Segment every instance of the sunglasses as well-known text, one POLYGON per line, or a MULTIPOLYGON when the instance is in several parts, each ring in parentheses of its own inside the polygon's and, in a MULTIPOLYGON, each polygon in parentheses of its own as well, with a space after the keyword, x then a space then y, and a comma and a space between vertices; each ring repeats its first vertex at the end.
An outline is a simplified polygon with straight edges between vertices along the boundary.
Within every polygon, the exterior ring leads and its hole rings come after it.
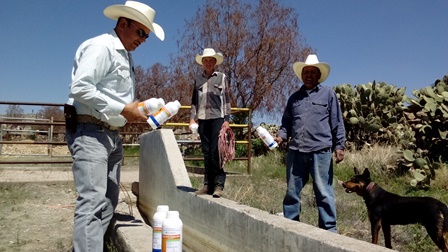
POLYGON ((149 34, 146 34, 145 31, 138 27, 132 22, 128 20, 128 22, 134 26, 137 29, 137 33, 139 37, 147 39, 149 36, 149 34))

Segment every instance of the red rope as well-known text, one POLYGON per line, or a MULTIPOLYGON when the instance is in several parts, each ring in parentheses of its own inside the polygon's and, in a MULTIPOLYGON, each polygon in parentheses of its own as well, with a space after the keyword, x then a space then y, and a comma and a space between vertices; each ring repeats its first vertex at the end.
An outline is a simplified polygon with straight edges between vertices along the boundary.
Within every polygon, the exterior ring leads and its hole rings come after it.
POLYGON ((219 135, 218 144, 219 157, 220 161, 220 164, 221 170, 227 162, 232 161, 235 157, 235 141, 233 132, 231 128, 230 127, 228 128, 221 128, 219 135))

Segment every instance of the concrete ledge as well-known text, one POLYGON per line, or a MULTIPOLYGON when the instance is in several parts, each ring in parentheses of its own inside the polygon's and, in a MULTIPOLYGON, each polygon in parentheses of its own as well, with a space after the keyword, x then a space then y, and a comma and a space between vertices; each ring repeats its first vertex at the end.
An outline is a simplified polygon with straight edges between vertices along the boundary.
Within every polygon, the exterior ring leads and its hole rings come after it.
POLYGON ((162 129, 147 133, 141 136, 140 145, 139 190, 138 205, 142 215, 148 217, 149 222, 152 226, 152 218, 158 205, 164 204, 169 206, 171 210, 178 210, 184 225, 183 234, 184 251, 324 251, 364 251, 393 251, 383 247, 323 230, 313 226, 297 222, 278 216, 222 198, 213 198, 209 195, 195 196, 184 163, 172 130, 162 129))
POLYGON ((152 251, 152 228, 146 223, 136 207, 135 206, 137 199, 134 195, 130 195, 131 199, 129 199, 121 193, 120 198, 130 200, 133 202, 126 202, 122 200, 117 207, 115 215, 114 214, 115 221, 108 232, 111 236, 113 242, 118 251, 125 252, 143 252, 152 251))

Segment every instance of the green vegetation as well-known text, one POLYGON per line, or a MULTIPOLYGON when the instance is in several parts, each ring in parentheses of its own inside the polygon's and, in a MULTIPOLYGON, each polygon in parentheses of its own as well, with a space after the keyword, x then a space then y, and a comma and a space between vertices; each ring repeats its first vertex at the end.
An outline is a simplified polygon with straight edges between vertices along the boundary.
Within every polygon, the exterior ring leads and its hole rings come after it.
POLYGON ((383 82, 376 82, 358 85, 352 88, 350 84, 344 84, 333 87, 340 101, 347 133, 347 148, 357 151, 367 145, 377 144, 398 146, 403 154, 387 169, 397 169, 405 172, 409 171, 414 175, 410 179, 412 186, 421 189, 427 189, 430 185, 430 181, 435 179, 436 171, 448 161, 445 154, 448 150, 448 75, 441 80, 436 80, 433 85, 413 91, 414 98, 406 97, 404 88, 397 88, 383 82))

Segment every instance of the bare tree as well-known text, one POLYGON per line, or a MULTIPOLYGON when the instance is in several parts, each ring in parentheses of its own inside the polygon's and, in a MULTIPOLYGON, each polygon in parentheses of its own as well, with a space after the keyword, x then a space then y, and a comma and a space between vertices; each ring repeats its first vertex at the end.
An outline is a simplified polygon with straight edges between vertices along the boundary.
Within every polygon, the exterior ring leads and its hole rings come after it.
MULTIPOLYGON (((261 0, 256 4, 236 0, 220 1, 208 0, 204 6, 198 8, 195 15, 190 20, 186 20, 185 28, 178 42, 179 51, 171 59, 169 68, 157 63, 145 71, 141 67, 136 68, 137 86, 137 98, 143 100, 153 97, 162 97, 167 101, 177 99, 184 105, 190 105, 194 77, 203 70, 195 61, 196 54, 201 54, 204 48, 211 47, 225 55, 225 61, 217 68, 228 76, 230 82, 231 102, 232 107, 245 107, 253 109, 256 114, 269 116, 279 120, 289 95, 298 88, 299 82, 293 71, 292 66, 295 61, 303 61, 312 50, 306 43, 299 31, 298 24, 298 15, 294 9, 281 6, 277 0, 261 0)), ((233 118, 235 122, 246 122, 247 114, 239 114, 233 118)), ((182 112, 180 116, 184 120, 187 114, 182 112)))
MULTIPOLYGON (((60 107, 54 106, 45 106, 37 112, 37 118, 48 119, 49 119, 53 118, 53 122, 61 122, 65 121, 64 114, 64 113, 60 107)), ((34 129, 44 131, 48 129, 50 125, 37 125, 31 128, 33 128, 34 129)), ((57 132, 65 132, 65 127, 61 126, 54 126, 54 131, 57 132)))
POLYGON ((64 114, 60 107, 54 106, 46 106, 39 110, 37 114, 39 118, 49 119, 53 118, 54 121, 64 121, 64 114))
POLYGON ((135 68, 136 82, 137 82, 136 91, 136 98, 142 101, 152 98, 165 98, 170 91, 169 86, 169 68, 159 63, 156 63, 149 68, 145 71, 139 66, 135 68))
MULTIPOLYGON (((166 103, 177 100, 184 105, 189 105, 190 101, 187 97, 191 96, 188 86, 184 85, 178 85, 180 79, 184 79, 183 74, 176 71, 176 69, 172 69, 159 63, 158 62, 145 71, 140 67, 136 67, 135 71, 137 84, 136 89, 136 98, 141 101, 152 98, 163 98, 166 103)), ((186 110, 181 110, 171 121, 185 121, 186 116, 190 113, 186 110)), ((139 127, 138 130, 142 130, 139 127)))
MULTIPOLYGON (((281 114, 289 95, 298 87, 299 81, 293 72, 292 65, 295 61, 302 60, 311 52, 311 48, 307 46, 298 29, 298 15, 293 9, 280 6, 276 0, 261 0, 255 5, 234 0, 226 1, 208 1, 203 8, 198 8, 195 16, 190 20, 186 20, 186 27, 179 42, 180 51, 176 59, 172 61, 177 73, 183 73, 184 78, 179 78, 177 83, 173 83, 177 90, 192 90, 192 82, 193 76, 203 70, 194 60, 196 54, 201 54, 204 47, 211 47, 225 55, 225 61, 218 68, 229 77, 231 93, 231 103, 233 107, 249 107, 259 113, 281 114)), ((238 118, 239 122, 246 118, 238 118)))
POLYGON ((8 105, 7 109, 6 110, 6 116, 9 117, 19 118, 23 117, 24 113, 24 110, 19 106, 21 105, 8 105))

